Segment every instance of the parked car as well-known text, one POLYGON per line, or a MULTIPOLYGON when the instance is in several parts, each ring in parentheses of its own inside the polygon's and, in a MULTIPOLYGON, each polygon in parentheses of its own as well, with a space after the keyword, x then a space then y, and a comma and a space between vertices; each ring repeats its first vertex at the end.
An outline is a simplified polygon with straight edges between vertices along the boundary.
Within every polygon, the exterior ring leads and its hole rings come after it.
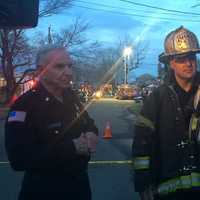
POLYGON ((137 103, 143 102, 143 99, 142 94, 141 96, 140 94, 135 96, 134 95, 133 100, 137 103))
POLYGON ((95 92, 93 96, 96 98, 102 98, 102 97, 104 98, 109 97, 109 98, 114 96, 113 92, 113 88, 112 84, 104 84, 100 86, 99 89, 95 92))
POLYGON ((128 99, 132 100, 136 95, 137 97, 137 94, 138 92, 136 87, 132 85, 125 84, 121 84, 123 85, 118 86, 118 88, 116 92, 116 95, 115 95, 117 99, 124 100, 128 99))

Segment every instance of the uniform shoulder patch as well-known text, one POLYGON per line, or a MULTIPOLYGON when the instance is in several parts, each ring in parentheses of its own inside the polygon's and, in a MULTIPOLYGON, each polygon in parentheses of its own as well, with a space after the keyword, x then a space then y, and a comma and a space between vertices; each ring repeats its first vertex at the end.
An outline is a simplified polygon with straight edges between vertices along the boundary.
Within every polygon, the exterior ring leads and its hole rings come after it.
POLYGON ((11 111, 8 116, 8 122, 24 122, 26 117, 26 112, 22 111, 11 111))

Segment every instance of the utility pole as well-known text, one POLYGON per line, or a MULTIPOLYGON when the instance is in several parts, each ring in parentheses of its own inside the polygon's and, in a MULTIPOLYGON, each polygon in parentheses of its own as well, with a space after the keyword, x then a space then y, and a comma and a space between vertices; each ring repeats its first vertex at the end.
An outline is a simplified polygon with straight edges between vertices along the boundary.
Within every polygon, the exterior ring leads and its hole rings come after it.
POLYGON ((124 84, 128 84, 128 63, 130 55, 132 52, 132 48, 131 47, 128 47, 124 48, 123 54, 124 60, 124 76, 125 74, 124 79, 124 84))
POLYGON ((48 44, 52 44, 53 43, 52 39, 51 30, 51 24, 48 28, 48 44))
POLYGON ((128 83, 127 78, 128 80, 127 76, 128 78, 128 60, 126 54, 124 57, 124 74, 125 72, 124 80, 124 84, 127 84, 128 83))

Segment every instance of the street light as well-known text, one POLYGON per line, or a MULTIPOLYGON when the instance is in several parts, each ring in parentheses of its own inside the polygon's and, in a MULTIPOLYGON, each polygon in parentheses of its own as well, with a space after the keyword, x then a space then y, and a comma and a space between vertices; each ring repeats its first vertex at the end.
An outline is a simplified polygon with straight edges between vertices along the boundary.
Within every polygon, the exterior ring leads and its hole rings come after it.
POLYGON ((123 51, 124 63, 124 69, 125 73, 124 84, 127 84, 128 83, 127 79, 128 75, 128 61, 130 57, 130 55, 132 52, 132 48, 130 47, 126 47, 126 49, 125 47, 123 51))

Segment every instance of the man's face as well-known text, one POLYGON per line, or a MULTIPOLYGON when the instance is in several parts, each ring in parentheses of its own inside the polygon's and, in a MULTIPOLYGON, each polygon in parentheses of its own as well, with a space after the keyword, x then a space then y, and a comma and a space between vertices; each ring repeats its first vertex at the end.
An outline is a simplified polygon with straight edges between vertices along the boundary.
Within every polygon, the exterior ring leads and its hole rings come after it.
POLYGON ((170 60, 170 66, 174 71, 176 77, 183 80, 191 80, 194 76, 196 72, 197 63, 196 62, 196 55, 194 54, 190 54, 192 55, 187 55, 183 57, 175 57, 170 60))
POLYGON ((55 49, 48 53, 47 58, 47 62, 43 68, 40 76, 47 84, 53 85, 56 87, 63 89, 71 86, 72 76, 72 62, 69 56, 64 49, 55 49))

